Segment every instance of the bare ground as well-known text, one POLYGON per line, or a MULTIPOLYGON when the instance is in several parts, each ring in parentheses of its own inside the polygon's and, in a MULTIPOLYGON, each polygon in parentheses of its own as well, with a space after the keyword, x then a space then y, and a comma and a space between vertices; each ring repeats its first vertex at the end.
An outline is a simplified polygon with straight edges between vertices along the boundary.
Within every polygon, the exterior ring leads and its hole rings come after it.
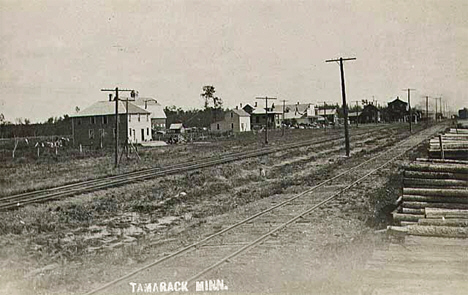
MULTIPOLYGON (((158 255, 172 251, 207 234, 219 225, 225 215, 229 216, 239 210, 247 212, 266 205, 261 202, 277 195, 297 192, 331 175, 336 167, 346 167, 354 164, 379 144, 389 144, 387 137, 371 142, 362 141, 356 144, 356 149, 366 147, 359 156, 345 161, 339 157, 341 150, 331 148, 321 151, 304 149, 289 156, 279 153, 263 159, 253 159, 203 170, 127 186, 122 189, 112 189, 65 200, 36 206, 31 206, 15 211, 1 213, 3 222, 0 230, 2 234, 0 255, 1 259, 0 283, 10 295, 15 292, 28 294, 63 293, 80 293, 89 288, 91 282, 107 281, 144 263, 158 255), (258 172, 258 166, 267 167, 267 178, 263 179, 258 172)), ((330 231, 324 230, 319 231, 325 240, 332 245, 348 245, 348 239, 358 240, 369 229, 368 224, 378 224, 375 218, 385 205, 378 205, 380 197, 373 198, 373 193, 383 194, 375 184, 386 184, 390 172, 379 175, 379 181, 369 180, 369 187, 363 185, 366 195, 356 191, 357 199, 346 205, 344 217, 351 217, 351 235, 330 235, 330 231)), ((391 182, 398 181, 396 176, 391 182)))

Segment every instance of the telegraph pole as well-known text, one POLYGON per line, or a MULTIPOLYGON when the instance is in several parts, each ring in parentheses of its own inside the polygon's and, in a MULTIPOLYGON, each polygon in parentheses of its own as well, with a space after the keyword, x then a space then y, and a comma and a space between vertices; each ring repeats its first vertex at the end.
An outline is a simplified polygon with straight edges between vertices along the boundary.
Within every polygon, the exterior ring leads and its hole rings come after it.
POLYGON ((284 124, 285 116, 285 104, 286 100, 281 100, 283 103, 282 118, 282 136, 286 135, 285 134, 285 128, 284 124))
POLYGON ((118 110, 119 96, 119 91, 123 91, 128 92, 134 90, 130 90, 124 89, 122 90, 117 87, 114 89, 101 89, 101 91, 104 91, 109 92, 109 91, 113 92, 115 91, 115 137, 115 167, 118 167, 118 153, 119 133, 119 117, 118 110))
POLYGON ((356 103, 356 126, 358 129, 358 120, 359 116, 358 105, 359 101, 352 101, 356 103))
POLYGON ((346 156, 349 157, 350 153, 349 135, 348 126, 348 107, 346 101, 345 80, 344 72, 343 61, 347 61, 356 60, 356 58, 344 58, 340 57, 339 59, 327 60, 325 61, 328 62, 339 62, 340 67, 341 79, 342 100, 344 117, 345 137, 346 156))
POLYGON ((410 93, 411 91, 415 91, 415 89, 414 89, 406 88, 408 89, 404 89, 403 91, 407 91, 408 99, 409 116, 409 124, 410 134, 412 131, 412 112, 410 100, 410 93))
POLYGON ((269 121, 268 114, 268 99, 276 99, 278 98, 268 97, 258 97, 255 99, 263 99, 265 100, 266 108, 265 106, 266 121, 265 138, 265 144, 268 144, 268 125, 269 121))
POLYGON ((428 128, 428 119, 429 121, 428 116, 428 98, 430 97, 426 96, 426 128, 428 128))

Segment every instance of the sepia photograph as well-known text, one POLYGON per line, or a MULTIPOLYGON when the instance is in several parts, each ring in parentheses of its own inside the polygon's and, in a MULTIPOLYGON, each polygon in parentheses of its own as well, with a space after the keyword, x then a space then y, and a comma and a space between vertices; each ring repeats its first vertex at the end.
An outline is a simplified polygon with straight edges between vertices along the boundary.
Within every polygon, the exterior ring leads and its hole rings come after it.
POLYGON ((0 295, 99 294, 336 294, 365 295, 402 294, 468 294, 468 0, 0 0, 0 295))

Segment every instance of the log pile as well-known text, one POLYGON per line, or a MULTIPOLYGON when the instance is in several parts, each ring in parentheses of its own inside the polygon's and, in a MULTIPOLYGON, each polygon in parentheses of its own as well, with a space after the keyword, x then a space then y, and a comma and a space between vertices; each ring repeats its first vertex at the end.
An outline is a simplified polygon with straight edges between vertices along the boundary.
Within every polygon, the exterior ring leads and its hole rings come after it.
POLYGON ((468 129, 453 129, 453 128, 443 134, 430 139, 430 143, 428 151, 431 158, 448 159, 457 159, 468 160, 468 129))
POLYGON ((468 161, 458 160, 424 159, 419 159, 404 167, 404 185, 401 196, 398 200, 398 207, 393 213, 394 226, 389 226, 390 232, 415 235, 449 237, 468 238, 468 161))

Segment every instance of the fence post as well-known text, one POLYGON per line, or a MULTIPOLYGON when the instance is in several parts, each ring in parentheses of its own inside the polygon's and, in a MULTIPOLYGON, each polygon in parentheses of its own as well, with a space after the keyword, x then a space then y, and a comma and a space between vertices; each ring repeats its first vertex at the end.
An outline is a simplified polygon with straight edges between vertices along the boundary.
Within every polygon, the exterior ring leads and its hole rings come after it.
POLYGON ((439 141, 441 153, 441 159, 444 159, 444 152, 442 140, 442 135, 439 135, 439 141))

